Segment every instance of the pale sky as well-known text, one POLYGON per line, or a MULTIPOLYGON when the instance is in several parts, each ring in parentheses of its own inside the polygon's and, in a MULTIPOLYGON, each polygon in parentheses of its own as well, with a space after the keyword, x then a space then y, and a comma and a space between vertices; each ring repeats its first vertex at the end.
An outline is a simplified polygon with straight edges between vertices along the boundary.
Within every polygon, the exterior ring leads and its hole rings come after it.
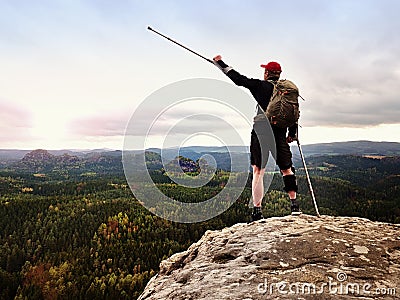
MULTIPOLYGON (((303 144, 338 141, 363 140, 400 142, 400 89, 400 38, 398 32, 400 25, 400 0, 341 0, 265 1, 143 1, 65 0, 27 1, 0 0, 0 149, 84 149, 105 148, 122 149, 126 125, 140 103, 155 91, 177 81, 193 78, 210 78, 231 82, 214 66, 147 30, 148 25, 210 58, 220 53, 225 62, 246 76, 263 79, 260 64, 273 60, 281 63, 283 70, 282 77, 294 81, 307 101, 301 103, 301 139, 303 144)), ((201 144, 202 139, 198 137, 192 143, 201 144)), ((202 141, 206 146, 211 141, 206 138, 202 141)), ((250 138, 246 128, 244 139, 250 138)))

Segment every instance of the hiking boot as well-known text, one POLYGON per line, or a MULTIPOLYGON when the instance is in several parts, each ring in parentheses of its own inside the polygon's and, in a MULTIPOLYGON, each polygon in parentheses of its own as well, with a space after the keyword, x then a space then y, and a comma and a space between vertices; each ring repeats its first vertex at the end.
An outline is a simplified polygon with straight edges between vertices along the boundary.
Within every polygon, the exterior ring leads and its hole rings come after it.
POLYGON ((261 209, 260 207, 254 207, 253 214, 252 212, 251 217, 252 221, 257 221, 265 218, 263 216, 262 214, 261 209))
POLYGON ((301 210, 300 210, 298 202, 297 202, 296 199, 292 200, 291 201, 291 214, 294 215, 299 215, 301 214, 301 210))
POLYGON ((264 219, 264 218, 261 212, 257 212, 259 213, 252 213, 251 215, 252 221, 257 221, 263 219, 264 219))

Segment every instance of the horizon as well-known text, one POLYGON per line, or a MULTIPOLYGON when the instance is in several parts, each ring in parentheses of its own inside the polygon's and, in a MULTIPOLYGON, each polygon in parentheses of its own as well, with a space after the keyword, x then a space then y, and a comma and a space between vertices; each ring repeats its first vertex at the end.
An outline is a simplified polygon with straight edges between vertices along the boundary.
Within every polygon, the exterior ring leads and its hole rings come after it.
MULTIPOLYGON (((279 61, 283 69, 282 77, 295 81, 306 101, 301 101, 300 138, 303 145, 361 140, 400 142, 400 111, 398 83, 400 79, 400 40, 398 36, 400 1, 386 0, 290 1, 291 10, 287 11, 287 3, 271 2, 255 0, 243 3, 239 1, 180 2, 173 0, 167 3, 139 2, 79 2, 43 0, 39 2, 1 2, 0 59, 0 149, 95 149, 100 148, 123 149, 126 128, 131 117, 149 97, 170 84, 193 78, 206 78, 234 85, 231 81, 214 66, 147 30, 149 26, 209 58, 219 54, 226 63, 247 77, 262 79, 263 71, 259 64, 271 61, 279 61), (270 24, 281 24, 275 28, 265 25, 265 12, 276 12, 268 15, 270 24), (221 11, 231 17, 221 19, 221 11), (286 16, 282 23, 283 12, 286 16)), ((245 145, 250 143, 250 126, 236 123, 240 119, 226 108, 216 109, 208 105, 175 106, 169 111, 164 98, 154 108, 160 125, 148 147, 159 146, 165 139, 161 129, 180 124, 188 115, 203 114, 220 118, 233 125, 245 145)), ((186 134, 185 143, 209 145, 216 142, 221 132, 216 124, 209 132, 202 132, 206 123, 198 124, 189 120, 184 128, 176 128, 176 135, 186 134)), ((144 135, 148 133, 144 127, 147 120, 137 117, 136 122, 144 135)), ((256 102, 250 99, 247 105, 250 113, 255 111, 256 102)), ((235 86, 237 90, 249 94, 247 90, 235 86)))
MULTIPOLYGON (((100 152, 117 151, 142 151, 152 149, 173 149, 180 148, 178 149, 187 148, 196 148, 194 147, 205 148, 209 147, 212 148, 235 147, 250 147, 245 145, 189 145, 181 147, 168 147, 164 148, 156 147, 150 147, 143 149, 128 149, 130 150, 107 148, 91 148, 93 149, 87 148, 78 149, 72 148, 60 148, 54 149, 46 148, 40 147, 42 148, 31 148, 27 149, 11 148, 0 148, 0 151, 34 151, 38 150, 55 151, 60 151, 83 152, 87 151, 91 152, 96 151, 100 152)), ((368 142, 369 143, 387 143, 400 144, 400 142, 386 141, 357 140, 351 140, 347 141, 328 142, 305 144, 301 143, 302 146, 308 146, 329 144, 352 143, 368 142)), ((291 143, 290 146, 297 147, 297 143, 291 143)))

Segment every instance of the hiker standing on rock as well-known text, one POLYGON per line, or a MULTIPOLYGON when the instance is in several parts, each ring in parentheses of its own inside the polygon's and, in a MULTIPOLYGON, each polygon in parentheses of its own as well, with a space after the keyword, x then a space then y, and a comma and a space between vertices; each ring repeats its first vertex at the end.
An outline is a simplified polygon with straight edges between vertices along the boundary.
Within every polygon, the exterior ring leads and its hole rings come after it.
MULTIPOLYGON (((236 71, 223 62, 221 56, 219 54, 213 58, 215 64, 237 85, 248 88, 258 104, 257 114, 254 120, 253 128, 251 133, 250 152, 250 158, 253 171, 252 186, 252 195, 254 207, 251 217, 253 221, 263 219, 261 207, 264 190, 263 178, 270 150, 272 152, 282 175, 283 175, 284 189, 288 194, 291 202, 291 210, 292 214, 300 214, 299 204, 296 200, 296 193, 298 189, 295 173, 292 161, 292 155, 289 144, 295 140, 297 135, 297 119, 299 114, 297 103, 297 117, 294 122, 288 123, 279 123, 279 120, 275 119, 275 114, 268 117, 267 108, 270 109, 269 105, 271 99, 275 99, 278 94, 285 94, 286 90, 280 93, 279 85, 286 82, 279 79, 282 71, 279 63, 275 62, 270 62, 265 65, 260 66, 265 69, 264 76, 264 80, 256 79, 250 79, 236 71), (276 146, 276 156, 268 144, 268 129, 266 122, 270 122, 276 146)), ((298 92, 297 87, 289 81, 288 82, 296 93, 295 97, 297 102, 298 92)), ((296 109, 296 105, 292 106, 296 109)))

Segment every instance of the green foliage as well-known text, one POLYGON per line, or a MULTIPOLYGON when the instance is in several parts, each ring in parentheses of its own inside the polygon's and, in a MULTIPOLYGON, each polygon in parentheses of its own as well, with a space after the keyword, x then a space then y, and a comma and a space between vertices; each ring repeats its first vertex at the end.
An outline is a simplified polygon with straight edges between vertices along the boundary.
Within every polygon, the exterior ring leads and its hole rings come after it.
MULTIPOLYGON (((67 178, 35 176, 31 173, 4 171, 0 174, 0 264, 0 299, 135 299, 140 295, 149 279, 158 272, 160 261, 179 251, 183 251, 202 236, 206 230, 221 229, 239 222, 247 222, 249 218, 249 203, 251 199, 251 175, 239 198, 226 212, 208 221, 194 224, 179 224, 164 220, 151 214, 134 198, 123 176, 105 174, 100 176, 80 170, 85 176, 71 176, 67 178)), ((359 216, 381 221, 400 223, 399 197, 397 193, 400 185, 398 172, 399 158, 385 158, 377 159, 349 156, 327 156, 306 159, 310 167, 311 177, 321 214, 359 216)), ((225 186, 230 176, 237 179, 249 174, 233 174, 219 170, 206 186, 195 189, 179 186, 172 182, 162 170, 152 170, 151 175, 160 190, 170 197, 183 202, 204 201, 219 193, 225 186)), ((263 213, 265 217, 282 216, 289 214, 289 200, 283 191, 282 177, 277 173, 263 202, 263 213)), ((303 170, 298 168, 297 173, 299 188, 298 198, 304 213, 315 214, 303 170)), ((148 154, 149 161, 156 166, 158 155, 148 154)))

